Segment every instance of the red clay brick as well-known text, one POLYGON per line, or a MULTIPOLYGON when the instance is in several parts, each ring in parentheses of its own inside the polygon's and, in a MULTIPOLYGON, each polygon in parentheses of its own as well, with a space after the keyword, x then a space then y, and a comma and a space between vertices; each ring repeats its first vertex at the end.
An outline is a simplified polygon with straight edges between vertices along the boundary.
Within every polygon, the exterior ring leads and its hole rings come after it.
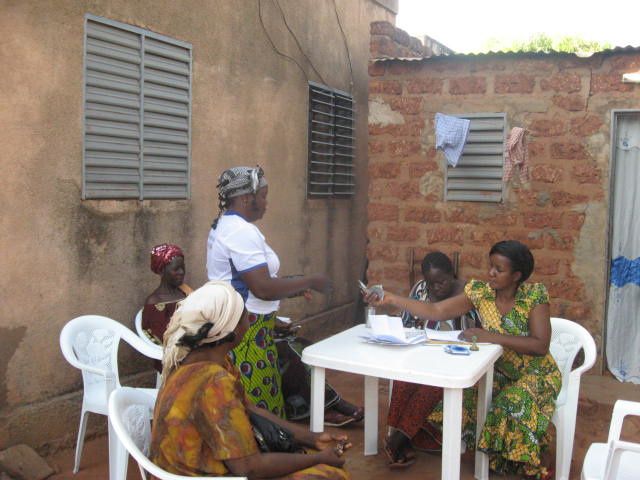
POLYGON ((370 38, 370 56, 374 58, 387 57, 396 57, 398 52, 398 48, 396 44, 393 39, 387 36, 379 35, 372 35, 370 38))
POLYGON ((611 74, 595 74, 592 76, 591 91, 592 94, 607 92, 628 92, 633 91, 634 85, 629 83, 622 83, 622 77, 621 73, 613 73, 611 74))
POLYGON ((586 106, 586 98, 579 94, 571 94, 566 96, 560 95, 554 95, 552 98, 552 102, 559 107, 564 109, 568 111, 583 111, 586 106))
POLYGON ((580 303, 573 304, 567 307, 563 316, 565 318, 576 321, 581 322, 585 319, 590 317, 592 312, 590 306, 584 304, 579 302, 580 303))
POLYGON ((370 35, 385 35, 391 37, 394 35, 396 28, 392 23, 385 21, 375 21, 370 23, 370 35))
POLYGON ((503 240, 508 237, 506 230, 498 230, 494 229, 488 230, 472 229, 470 236, 470 243, 481 246, 486 249, 487 254, 491 246, 499 241, 503 240))
POLYGON ((480 221, 477 212, 468 208, 454 208, 456 207, 448 209, 445 213, 445 218, 447 222, 454 223, 459 223, 476 224, 480 223, 480 221))
POLYGON ((594 115, 586 115, 581 118, 572 119, 570 125, 570 131, 577 136, 587 136, 592 135, 602 129, 604 125, 602 118, 598 116, 594 115))
POLYGON ((524 230, 510 230, 505 238, 516 240, 520 241, 526 245, 532 250, 536 250, 544 248, 544 236, 543 232, 539 231, 533 231, 529 229, 524 230))
POLYGON ((389 146, 388 150, 392 158, 393 157, 406 157, 413 154, 420 152, 421 146, 420 141, 410 140, 398 140, 389 142, 389 146))
POLYGON ((408 269, 408 265, 401 266, 384 266, 384 278, 382 279, 386 284, 390 280, 398 282, 399 284, 403 284, 408 282, 409 274, 408 269))
POLYGON ((368 152, 373 155, 381 153, 385 151, 386 142, 379 142, 373 141, 370 139, 368 143, 368 152))
POLYGON ((412 162, 408 164, 409 170, 409 177, 414 179, 419 178, 429 172, 435 171, 439 169, 437 162, 425 160, 425 161, 416 162, 412 162))
POLYGON ((441 221, 442 215, 439 211, 433 208, 429 207, 408 207, 406 211, 404 216, 404 220, 409 222, 432 223, 437 223, 441 221))
POLYGON ((551 250, 573 251, 574 249, 576 238, 575 233, 571 233, 547 232, 547 247, 551 250))
POLYGON ((447 244, 454 243, 460 245, 464 244, 464 230, 460 228, 440 226, 433 229, 427 230, 426 234, 429 244, 445 242, 447 244))
POLYGON ((595 166, 587 165, 577 165, 573 167, 572 172, 573 176, 577 179, 578 183, 583 184, 597 184, 601 182, 601 172, 599 168, 595 166))
POLYGON ((547 258, 535 259, 535 273, 542 275, 554 275, 558 274, 559 270, 560 263, 557 259, 547 258))
POLYGON ((540 84, 542 91, 552 90, 556 92, 571 93, 579 92, 581 89, 581 79, 580 75, 573 73, 560 73, 547 78, 541 79, 540 84))
POLYGON ((387 72, 392 75, 406 75, 417 74, 423 69, 421 62, 417 61, 408 61, 396 60, 387 62, 387 72))
POLYGON ((369 221, 374 221, 397 222, 399 218, 399 209, 397 205, 384 204, 380 203, 369 203, 368 208, 368 215, 369 221))
POLYGON ((423 120, 417 119, 419 120, 411 120, 401 124, 390 124, 386 125, 374 124, 369 124, 368 127, 369 134, 374 136, 378 135, 389 134, 393 136, 405 136, 418 137, 421 135, 424 124, 423 120))
POLYGON ((519 74, 503 74, 501 75, 496 75, 495 80, 494 90, 496 94, 505 94, 516 93, 527 94, 532 93, 535 85, 535 77, 531 75, 519 74))
POLYGON ((416 242, 420 237, 420 230, 415 226, 399 226, 391 229, 387 233, 387 241, 416 242))
POLYGON ((551 200, 553 207, 563 207, 586 203, 588 200, 588 196, 579 194, 574 194, 564 191, 556 191, 551 193, 551 200))
POLYGON ((398 260, 398 247, 392 245, 388 245, 369 245, 367 248, 367 258, 374 258, 378 260, 382 260, 388 262, 394 262, 398 260))
POLYGON ((397 162, 377 162, 369 165, 369 173, 371 177, 376 178, 396 178, 400 175, 401 165, 397 162))
POLYGON ((398 95, 402 94, 402 85, 400 81, 394 80, 379 80, 375 79, 369 81, 369 94, 381 94, 398 95))
POLYGON ((493 215, 486 218, 482 218, 482 223, 487 225, 496 226, 512 226, 516 224, 519 216, 515 213, 498 213, 493 215))
POLYGON ((540 142, 534 142, 536 141, 532 142, 528 142, 527 146, 529 155, 530 158, 534 158, 539 157, 544 155, 546 151, 546 147, 544 143, 540 142))
POLYGON ((386 68, 386 64, 383 62, 369 62, 368 68, 368 72, 370 76, 374 77, 378 76, 382 76, 385 74, 386 68))
POLYGON ((398 111, 405 114, 418 114, 422 112, 422 97, 393 97, 389 99, 388 104, 391 106, 392 110, 398 111))
POLYGON ((486 94, 486 78, 484 77, 469 76, 467 77, 449 78, 449 93, 453 95, 482 94, 486 94))
POLYGON ((370 240, 381 240, 385 238, 386 236, 386 228, 382 226, 374 226, 368 225, 367 230, 367 238, 370 240))
POLYGON ((558 228, 562 226, 562 213, 545 213, 529 212, 524 214, 523 215, 523 222, 525 227, 532 228, 545 228, 549 227, 558 228))
POLYGON ((530 129, 535 137, 543 137, 558 136, 564 134, 566 131, 566 127, 565 123, 561 120, 542 119, 538 119, 531 122, 530 129))
POLYGON ((482 253, 476 253, 464 251, 460 256, 460 262, 461 266, 467 267, 471 267, 477 269, 486 268, 487 262, 486 254, 482 253))
POLYGON ((622 70, 626 72, 630 70, 640 70, 640 56, 636 53, 631 54, 624 54, 609 59, 607 63, 608 63, 612 70, 622 70))
POLYGON ((554 159, 580 160, 589 158, 589 154, 584 145, 580 143, 570 142, 557 142, 551 144, 550 153, 551 158, 554 159))
POLYGON ((417 79, 406 80, 405 83, 408 93, 415 94, 438 94, 442 93, 444 81, 438 78, 415 78, 417 79))
POLYGON ((583 226, 585 219, 585 214, 576 212, 569 212, 565 214, 565 224, 566 228, 573 230, 579 230, 583 226))
POLYGON ((546 183, 555 183, 562 179, 563 169, 551 165, 545 164, 540 165, 535 165, 531 171, 531 175, 532 179, 538 181, 546 183))

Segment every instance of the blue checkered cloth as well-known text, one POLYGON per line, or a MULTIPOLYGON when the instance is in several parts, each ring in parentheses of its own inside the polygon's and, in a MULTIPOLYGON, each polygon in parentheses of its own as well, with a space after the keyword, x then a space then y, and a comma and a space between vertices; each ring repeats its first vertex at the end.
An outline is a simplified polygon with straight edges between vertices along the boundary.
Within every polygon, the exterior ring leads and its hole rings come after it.
POLYGON ((451 166, 456 167, 462 154, 469 133, 470 125, 470 120, 466 119, 462 119, 436 112, 435 119, 436 148, 443 151, 448 162, 451 166))

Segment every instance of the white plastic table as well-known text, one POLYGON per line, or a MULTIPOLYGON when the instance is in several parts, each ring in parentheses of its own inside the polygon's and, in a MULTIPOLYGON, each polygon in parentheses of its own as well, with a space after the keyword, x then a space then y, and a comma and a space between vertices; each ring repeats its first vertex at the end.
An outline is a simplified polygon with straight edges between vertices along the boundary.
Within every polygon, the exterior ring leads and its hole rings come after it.
MULTIPOLYGON (((388 346, 365 343, 359 336, 364 335, 366 330, 363 324, 349 329, 303 349, 302 360, 312 367, 311 408, 311 431, 322 432, 324 428, 325 368, 364 375, 364 405, 365 409, 364 430, 364 455, 377 455, 378 425, 378 379, 383 378, 436 386, 444 388, 442 462, 442 480, 460 479, 460 468, 463 389, 478 383, 477 436, 483 426, 492 395, 493 365, 503 352, 500 345, 480 345, 480 350, 468 356, 451 355, 444 352, 442 345, 388 346)), ((476 451, 475 464, 475 477, 480 480, 488 479, 488 455, 476 451)))

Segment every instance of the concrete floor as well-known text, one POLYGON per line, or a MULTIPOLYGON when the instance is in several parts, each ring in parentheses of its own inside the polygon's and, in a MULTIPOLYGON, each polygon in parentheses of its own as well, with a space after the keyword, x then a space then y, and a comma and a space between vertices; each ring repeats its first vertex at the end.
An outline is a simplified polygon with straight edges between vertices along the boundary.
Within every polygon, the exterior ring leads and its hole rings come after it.
MULTIPOLYGON (((640 401, 640 386, 632 384, 623 384, 608 376, 583 376, 571 472, 571 479, 579 479, 584 455, 591 442, 606 442, 612 409, 616 399, 640 401)), ((391 471, 386 467, 387 461, 383 453, 373 456, 363 457, 363 430, 360 424, 343 429, 350 437, 354 447, 347 453, 347 467, 354 480, 378 480, 400 478, 404 480, 421 479, 440 479, 440 456, 418 453, 417 462, 407 470, 391 471)), ((100 437, 86 443, 80 472, 76 475, 72 475, 73 449, 58 451, 47 460, 59 473, 49 479, 54 480, 70 479, 81 480, 108 479, 108 453, 106 437, 100 437)), ((360 377, 344 373, 327 371, 327 377, 332 385, 347 399, 356 403, 362 403, 363 391, 363 383, 360 377)), ((626 422, 623 431, 623 438, 632 441, 640 442, 640 418, 633 418, 626 422)), ((380 381, 380 432, 381 438, 386 429, 385 424, 388 393, 386 382, 380 381)), ((468 453, 462 456, 461 467, 461 480, 473 479, 473 455, 468 453)), ((127 480, 138 480, 140 476, 136 465, 131 461, 127 480)), ((515 478, 492 475, 491 477, 504 479, 515 478)))

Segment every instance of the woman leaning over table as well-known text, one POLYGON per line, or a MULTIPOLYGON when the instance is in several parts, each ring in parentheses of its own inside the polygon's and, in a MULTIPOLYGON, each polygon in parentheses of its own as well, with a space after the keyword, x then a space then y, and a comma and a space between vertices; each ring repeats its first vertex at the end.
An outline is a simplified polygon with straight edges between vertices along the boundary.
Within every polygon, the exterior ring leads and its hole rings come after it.
POLYGON ((344 464, 343 451, 350 447, 346 435, 334 436, 324 433, 311 433, 305 428, 288 422, 251 404, 246 397, 238 372, 228 359, 228 352, 241 341, 248 327, 247 315, 242 297, 226 282, 209 282, 192 293, 179 305, 168 326, 164 337, 163 364, 163 380, 154 409, 150 458, 155 464, 171 473, 190 476, 219 476, 228 474, 253 478, 284 478, 292 480, 347 480, 350 475, 341 468, 344 464), (298 445, 318 449, 307 453, 260 452, 250 421, 250 413, 257 413, 290 432, 298 445))
MULTIPOLYGON (((555 406, 555 400, 561 388, 561 375, 549 349, 551 330, 548 295, 544 285, 525 283, 533 271, 534 260, 529 248, 517 241, 510 240, 496 243, 489 252, 489 281, 470 280, 462 293, 444 301, 427 304, 385 292, 382 301, 373 293, 364 298, 374 305, 389 305, 402 308, 421 318, 428 320, 445 320, 462 314, 475 307, 480 315, 482 328, 467 328, 462 334, 467 341, 476 336, 477 341, 500 344, 505 352, 495 364, 493 401, 476 447, 490 455, 490 468, 497 472, 518 474, 537 479, 551 478, 553 473, 542 464, 542 454, 548 447, 548 429, 555 406)), ((463 437, 467 445, 475 445, 475 436, 473 391, 468 389, 465 393, 463 423, 463 437)), ((442 422, 442 405, 438 405, 428 419, 441 428, 442 422)))
MULTIPOLYGON (((209 280, 228 280, 245 300, 249 316, 250 327, 243 341, 231 352, 234 363, 238 368, 247 394, 254 404, 267 409, 280 416, 285 417, 282 380, 278 367, 278 355, 273 335, 280 299, 302 295, 310 299, 310 291, 329 292, 330 280, 322 274, 278 278, 277 274, 280 267, 279 257, 267 243, 265 237, 254 223, 264 216, 267 206, 268 185, 262 168, 238 166, 224 171, 218 180, 219 214, 212 224, 207 243, 207 270, 209 280)), ((363 410, 341 399, 337 393, 328 387, 331 393, 331 404, 326 404, 325 423, 335 426, 342 426, 364 418, 363 410)), ((309 378, 301 375, 288 383, 301 385, 307 396, 310 389, 309 378)))

